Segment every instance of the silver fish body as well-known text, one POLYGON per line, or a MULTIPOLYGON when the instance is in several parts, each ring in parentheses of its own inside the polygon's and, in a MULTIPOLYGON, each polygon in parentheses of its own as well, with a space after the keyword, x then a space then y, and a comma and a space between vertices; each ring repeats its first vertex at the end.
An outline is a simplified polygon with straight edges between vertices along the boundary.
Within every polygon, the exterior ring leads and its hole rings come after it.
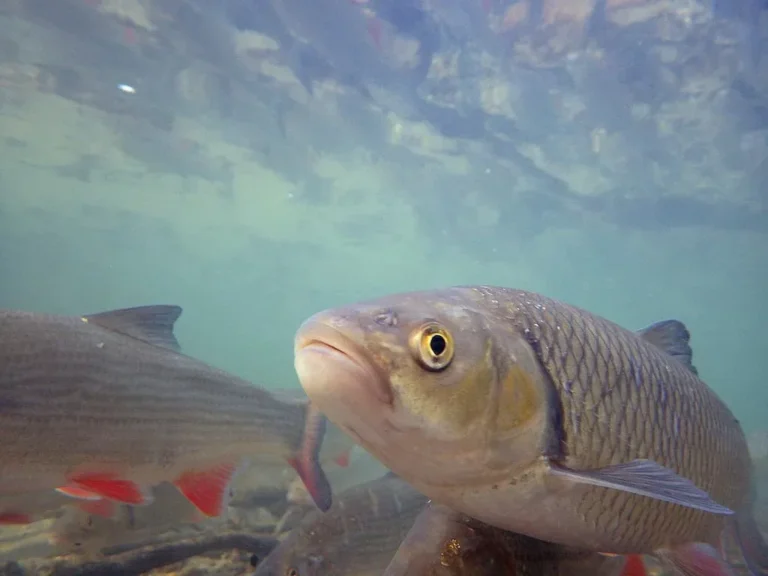
POLYGON ((179 352, 172 328, 182 309, 171 305, 121 310, 83 317, 70 317, 5 310, 0 313, 0 431, 4 440, 0 448, 0 494, 60 488, 74 485, 117 497, 132 485, 148 487, 168 480, 180 486, 198 484, 203 476, 221 492, 241 460, 252 457, 296 460, 302 452, 310 411, 308 402, 279 399, 267 391, 179 352))

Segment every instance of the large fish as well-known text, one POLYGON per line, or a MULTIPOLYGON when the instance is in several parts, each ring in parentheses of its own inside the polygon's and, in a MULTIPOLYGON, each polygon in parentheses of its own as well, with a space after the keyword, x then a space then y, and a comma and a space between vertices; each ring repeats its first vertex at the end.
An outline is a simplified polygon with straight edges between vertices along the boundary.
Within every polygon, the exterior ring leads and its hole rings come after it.
POLYGON ((257 568, 255 576, 380 576, 411 527, 415 519, 427 503, 427 498, 395 476, 387 476, 353 487, 337 495, 330 510, 323 514, 318 511, 311 512, 257 568))
POLYGON ((290 460, 320 508, 330 507, 330 488, 317 459, 326 420, 305 401, 280 398, 245 381, 180 353, 172 328, 182 309, 175 306, 148 306, 79 317, 69 317, 7 310, 0 313, 0 495, 52 490, 83 499, 103 498, 132 505, 147 503, 151 497, 150 487, 169 480, 205 515, 218 516, 226 503, 230 481, 241 463, 252 457, 290 460))
POLYGON ((646 571, 641 557, 607 557, 598 553, 571 548, 538 540, 489 526, 441 505, 431 503, 421 513, 382 576, 645 576, 646 571))
POLYGON ((688 332, 679 321, 663 321, 636 334, 585 311, 527 291, 478 286, 399 295, 317 314, 305 322, 297 333, 295 363, 302 384, 314 404, 385 465, 434 500, 487 523, 536 538, 604 553, 652 553, 687 576, 729 575, 730 571, 718 550, 724 533, 737 538, 753 574, 768 574, 768 552, 752 518, 750 490, 751 464, 743 431, 731 411, 697 375, 692 366, 688 332))

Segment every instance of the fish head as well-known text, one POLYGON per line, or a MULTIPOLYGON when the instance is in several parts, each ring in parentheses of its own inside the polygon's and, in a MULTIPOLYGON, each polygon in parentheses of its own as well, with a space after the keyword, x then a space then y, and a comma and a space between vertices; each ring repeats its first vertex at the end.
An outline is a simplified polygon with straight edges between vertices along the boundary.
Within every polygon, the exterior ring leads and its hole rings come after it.
POLYGON ((413 483, 414 479, 407 471, 419 467, 421 480, 444 485, 477 477, 479 468, 500 476, 539 457, 549 403, 549 383, 530 344, 510 321, 493 312, 480 294, 468 289, 450 289, 441 291, 401 294, 370 302, 321 312, 308 319, 297 332, 295 344, 295 366, 301 383, 313 403, 337 425, 392 470, 413 483))

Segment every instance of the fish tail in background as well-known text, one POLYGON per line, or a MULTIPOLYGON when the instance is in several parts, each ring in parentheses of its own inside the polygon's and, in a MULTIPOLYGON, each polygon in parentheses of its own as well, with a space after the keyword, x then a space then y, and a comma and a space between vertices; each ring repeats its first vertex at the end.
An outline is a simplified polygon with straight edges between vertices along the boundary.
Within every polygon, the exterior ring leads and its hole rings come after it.
POLYGON ((643 558, 641 555, 628 555, 621 573, 621 576, 647 576, 647 572, 643 558))
POLYGON ((701 543, 693 543, 673 548, 675 549, 658 551, 656 555, 668 565, 674 568, 677 573, 686 576, 734 576, 733 572, 718 550, 709 545, 701 543))
POLYGON ((6 525, 13 526, 24 525, 29 524, 33 522, 33 518, 29 515, 24 513, 16 512, 11 512, 9 511, 0 513, 0 525, 6 525))
POLYGON ((327 421, 324 415, 311 404, 307 408, 302 444, 297 455, 289 460, 290 465, 294 468, 306 487, 308 492, 319 509, 326 512, 332 504, 332 489, 325 473, 320 464, 319 454, 323 443, 327 421))
POLYGON ((743 556, 746 564, 752 576, 761 576, 768 575, 768 546, 764 540, 755 521, 750 508, 738 514, 735 521, 733 534, 743 556))

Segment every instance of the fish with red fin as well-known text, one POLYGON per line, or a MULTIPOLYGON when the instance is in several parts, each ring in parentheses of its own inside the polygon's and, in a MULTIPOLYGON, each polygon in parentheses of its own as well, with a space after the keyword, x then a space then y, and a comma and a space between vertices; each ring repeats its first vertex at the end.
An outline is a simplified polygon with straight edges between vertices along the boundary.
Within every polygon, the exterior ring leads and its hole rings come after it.
POLYGON ((74 317, 9 310, 0 310, 0 431, 4 440, 0 448, 0 496, 50 490, 81 500, 105 499, 125 504, 142 505, 152 501, 151 487, 165 481, 172 483, 206 516, 219 516, 226 507, 231 479, 244 461, 267 459, 289 461, 306 483, 311 496, 322 509, 331 506, 330 488, 317 458, 323 439, 323 417, 313 410, 306 399, 286 399, 181 353, 172 329, 182 310, 176 306, 148 306, 74 317))

